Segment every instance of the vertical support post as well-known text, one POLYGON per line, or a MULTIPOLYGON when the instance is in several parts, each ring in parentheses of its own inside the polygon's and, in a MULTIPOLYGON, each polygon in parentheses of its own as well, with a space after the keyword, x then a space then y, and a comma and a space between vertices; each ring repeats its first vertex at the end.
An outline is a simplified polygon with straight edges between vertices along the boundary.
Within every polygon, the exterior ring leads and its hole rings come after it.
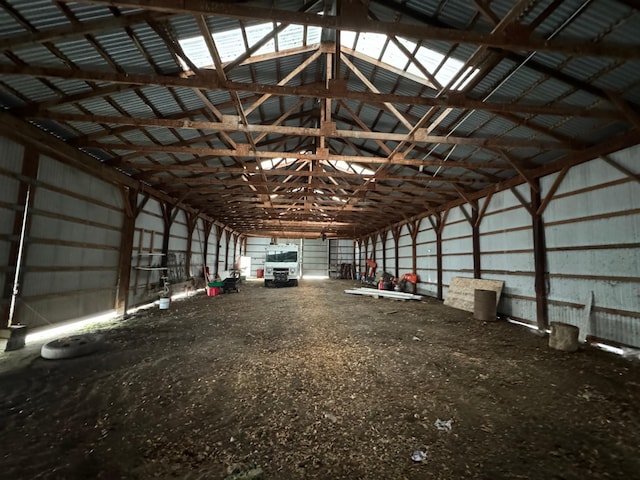
POLYGON ((116 293, 115 304, 116 314, 123 315, 127 313, 131 271, 131 264, 135 226, 136 221, 135 212, 137 204, 137 191, 125 187, 121 187, 121 191, 124 207, 123 221, 121 231, 121 237, 119 253, 118 272, 118 281, 116 293))
POLYGON ((435 220, 430 216, 429 219, 436 234, 436 258, 437 280, 437 297, 439 300, 443 300, 443 259, 442 236, 449 210, 445 210, 444 214, 440 213, 434 214, 435 220))
POLYGON ((233 233, 229 230, 225 230, 225 241, 226 239, 225 246, 225 270, 229 270, 229 247, 232 234, 233 233))
POLYGON ((369 247, 369 238, 371 237, 368 237, 364 239, 365 245, 365 262, 369 257, 368 251, 369 247))
POLYGON ((28 239, 31 223, 30 208, 34 205, 35 191, 35 185, 33 181, 37 178, 39 166, 39 153, 31 148, 25 147, 23 154, 23 159, 20 182, 15 203, 15 211, 6 270, 0 306, 0 328, 11 326, 15 317, 16 302, 19 295, 19 289, 22 278, 21 266, 25 264, 28 247, 28 239))
POLYGON ((469 205, 473 208, 470 215, 464 207, 463 205, 459 207, 464 216, 470 225, 472 230, 472 249, 473 271, 474 278, 481 279, 481 260, 479 227, 480 217, 478 211, 478 205, 477 201, 469 201, 469 205))
POLYGON ((205 275, 205 280, 208 281, 208 278, 206 278, 206 270, 208 261, 209 245, 209 239, 213 225, 212 221, 205 220, 203 221, 204 233, 203 259, 203 266, 204 268, 203 275, 205 275))
POLYGON ((385 231, 380 234, 380 238, 382 249, 382 271, 385 272, 387 271, 387 264, 386 249, 387 235, 387 231, 385 231))
POLYGON ((240 264, 236 261, 240 255, 240 252, 241 248, 239 244, 239 235, 238 233, 234 233, 232 234, 234 242, 232 254, 233 261, 233 265, 234 269, 240 269, 240 264))
POLYGON ((481 262, 480 239, 480 219, 477 208, 473 208, 471 216, 472 238, 473 264, 474 278, 479 279, 481 278, 481 262))
POLYGON ((198 215, 194 213, 188 212, 186 213, 187 235, 187 249, 185 257, 185 275, 186 279, 191 278, 191 271, 192 249, 193 234, 195 229, 197 225, 198 215))
POLYGON ((539 179, 534 179, 537 189, 532 186, 530 190, 531 200, 531 209, 534 253, 535 283, 537 323, 539 330, 546 330, 549 324, 548 319, 547 286, 546 285, 547 276, 546 267, 546 243, 544 222, 542 216, 542 212, 539 212, 542 202, 540 192, 539 179))
POLYGON ((215 266, 214 273, 215 277, 219 277, 220 250, 220 244, 222 237, 223 229, 220 225, 216 225, 216 241, 215 262, 215 266))
POLYGON ((168 276, 168 259, 170 235, 171 226, 174 218, 172 214, 174 207, 171 205, 161 202, 160 204, 162 213, 164 230, 163 228, 163 234, 161 252, 162 253, 161 260, 161 267, 163 267, 163 274, 168 276))
MULTIPOLYGON (((125 315, 128 309, 129 294, 131 279, 131 262, 132 258, 135 227, 137 217, 144 207, 150 197, 147 194, 138 205, 138 190, 122 186, 120 190, 122 195, 124 212, 121 232, 120 253, 118 265, 118 279, 115 303, 115 310, 118 315, 125 315)), ((142 242, 142 237, 143 233, 141 232, 140 242, 142 242)))
POLYGON ((392 229, 392 234, 394 241, 394 246, 395 266, 395 270, 394 274, 397 279, 400 276, 399 271, 399 242, 401 230, 401 226, 397 226, 392 229))
POLYGON ((376 247, 377 239, 378 236, 376 232, 375 234, 371 235, 370 238, 372 249, 371 255, 371 259, 377 263, 376 247))
POLYGON ((412 241, 412 273, 417 274, 417 235, 419 230, 420 220, 416 220, 407 224, 412 241))

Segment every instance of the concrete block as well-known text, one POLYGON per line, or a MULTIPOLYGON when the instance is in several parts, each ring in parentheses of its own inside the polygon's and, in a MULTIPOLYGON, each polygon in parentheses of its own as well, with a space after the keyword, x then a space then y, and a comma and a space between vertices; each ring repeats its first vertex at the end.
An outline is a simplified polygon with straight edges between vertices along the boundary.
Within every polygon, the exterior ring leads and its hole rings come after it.
POLYGON ((13 325, 0 330, 0 348, 4 351, 12 351, 24 348, 27 332, 27 327, 24 325, 13 325))
POLYGON ((578 343, 579 328, 573 325, 570 325, 558 322, 551 322, 551 330, 549 340, 549 346, 555 349, 568 352, 574 352, 578 350, 579 342, 578 343))

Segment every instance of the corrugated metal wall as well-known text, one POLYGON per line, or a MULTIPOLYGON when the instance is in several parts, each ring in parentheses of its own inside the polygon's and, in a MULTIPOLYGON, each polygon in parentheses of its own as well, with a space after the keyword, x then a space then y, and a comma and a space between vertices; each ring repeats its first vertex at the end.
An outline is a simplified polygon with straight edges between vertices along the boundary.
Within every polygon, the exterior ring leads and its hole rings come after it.
MULTIPOLYGON (((416 240, 417 248, 417 256, 416 260, 420 291, 430 295, 435 296, 437 292, 437 276, 436 235, 428 219, 422 219, 416 240)), ((404 273, 411 273, 409 269, 405 271, 401 270, 400 275, 404 273)))
MULTIPOLYGON (((511 191, 507 190, 493 194, 480 225, 481 272, 484 279, 504 280, 505 284, 498 309, 502 313, 519 320, 535 323, 536 314, 535 281, 535 274, 533 250, 532 217, 522 204, 511 191)), ((530 199, 529 187, 520 185, 516 190, 526 201, 530 199)))
POLYGON ((399 272, 402 276, 403 273, 409 273, 413 270, 412 261, 412 239, 407 225, 403 225, 400 233, 398 255, 399 272))
MULTIPOLYGON (((599 159, 571 168, 553 194, 543 213, 546 240, 547 290, 549 320, 573 324, 587 329, 587 334, 609 342, 640 347, 640 182, 621 171, 640 173, 640 147, 635 147, 609 156, 621 169, 599 159), (585 306, 593 295, 592 315, 587 318, 585 306)), ((479 225, 481 278, 506 281, 498 311, 503 314, 533 324, 537 323, 532 216, 518 198, 530 203, 530 185, 524 184, 514 189, 496 193, 491 198, 479 225)), ((442 233, 443 292, 445 296, 451 280, 456 276, 473 277, 474 268, 472 227, 461 207, 449 210, 442 233)), ((433 294, 437 292, 437 256, 436 233, 427 218, 421 220, 416 240, 416 266, 420 281, 418 288, 422 293, 433 294)), ((399 274, 412 272, 412 239, 407 226, 403 224, 399 241, 399 274)), ((541 179, 541 196, 544 200, 553 188, 558 173, 541 179)), ((387 251, 387 271, 394 266, 394 243, 388 240, 387 251)), ((382 244, 378 238, 375 252, 379 252, 382 244)), ((472 211, 468 205, 463 207, 470 216, 472 211)))
POLYGON ((209 235, 208 244, 206 264, 209 269, 209 273, 212 279, 215 273, 216 267, 216 251, 218 242, 219 242, 217 230, 215 226, 213 226, 209 235))
POLYGON ((320 239, 303 239, 302 244, 302 274, 303 278, 308 277, 329 277, 329 253, 328 242, 320 239))
MULTIPOLYGON (((312 276, 329 277, 329 248, 330 242, 319 239, 299 239, 277 238, 276 242, 282 244, 294 244, 301 245, 301 265, 303 278, 312 276)), ((268 238, 254 237, 247 237, 246 255, 252 258, 251 276, 255 278, 257 270, 264 268, 265 252, 266 246, 270 244, 272 239, 268 238)), ((353 252, 353 243, 349 239, 350 251, 353 252)))
POLYGON ((121 228, 123 220, 121 195, 119 188, 45 156, 39 158, 38 184, 33 192, 34 208, 30 211, 31 225, 21 293, 14 321, 34 327, 112 310, 115 304, 121 228))
POLYGON ((472 229, 470 224, 465 217, 460 207, 450 209, 442 234, 442 252, 443 274, 443 290, 445 297, 452 279, 456 277, 473 277, 472 236, 472 229))
POLYGON ((376 260, 378 264, 378 268, 381 272, 385 269, 383 251, 381 240, 380 236, 377 237, 374 248, 375 252, 374 257, 376 260))
POLYGON ((264 270, 264 265, 266 252, 266 248, 270 243, 270 239, 268 238, 249 237, 247 240, 245 255, 251 257, 251 269, 250 278, 257 278, 257 270, 260 269, 264 270))
MULTIPOLYGON (((13 235, 13 228, 16 215, 22 216, 22 211, 16 211, 16 205, 18 202, 19 188, 20 184, 17 175, 21 172, 24 150, 22 146, 5 138, 0 137, 0 158, 2 162, 0 170, 0 285, 4 285, 7 275, 11 278, 7 279, 12 282, 14 273, 8 270, 9 257, 13 235)), ((9 298, 1 300, 8 303, 9 298)))
POLYGON ((342 264, 352 264, 355 262, 354 251, 354 244, 352 240, 336 239, 329 239, 329 262, 330 268, 329 273, 332 278, 337 278, 340 274, 342 264))
MULTIPOLYGON (((588 334, 640 348, 640 184, 601 159, 572 168, 565 177, 544 214, 548 254, 549 284, 549 319, 580 326, 587 319, 585 309, 589 296, 593 295, 593 312, 587 324, 588 334)), ((631 171, 640 173, 640 146, 610 156, 614 161, 631 171)), ((543 179, 542 185, 544 192, 548 191, 555 177, 551 176, 543 179)))
MULTIPOLYGON (((154 199, 149 199, 137 217, 134 233, 132 259, 131 265, 132 269, 131 274, 129 305, 136 305, 152 301, 157 299, 158 284, 160 280, 162 261, 162 243, 164 226, 160 203, 154 199)), ((138 204, 142 201, 143 196, 138 196, 138 204)))
POLYGON ((231 245, 233 244, 233 238, 229 236, 229 248, 227 252, 227 236, 224 230, 218 240, 220 246, 219 249, 218 268, 218 272, 220 272, 220 276, 223 276, 223 272, 233 268, 233 253, 231 249, 231 245), (227 262, 226 255, 229 257, 227 262))
POLYGON ((186 216, 183 210, 179 210, 176 215, 170 229, 168 252, 168 275, 171 283, 177 283, 187 280, 187 272, 185 272, 186 258, 188 246, 188 229, 186 216))
POLYGON ((385 235, 386 241, 386 246, 385 250, 386 256, 386 263, 385 270, 395 276, 396 264, 397 260, 395 257, 395 242, 391 231, 387 231, 385 235))
POLYGON ((204 223, 202 219, 197 219, 195 227, 192 235, 191 248, 191 256, 189 276, 198 278, 204 276, 204 267, 207 263, 203 255, 207 241, 204 230, 204 223))

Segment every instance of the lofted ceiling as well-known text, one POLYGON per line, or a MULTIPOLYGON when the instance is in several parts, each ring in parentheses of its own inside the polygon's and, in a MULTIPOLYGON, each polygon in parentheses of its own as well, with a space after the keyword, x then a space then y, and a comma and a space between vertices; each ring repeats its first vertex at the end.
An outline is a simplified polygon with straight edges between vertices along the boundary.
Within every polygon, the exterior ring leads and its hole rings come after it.
POLYGON ((102 1, 0 0, 0 102, 5 111, 2 124, 18 131, 25 121, 136 181, 245 235, 302 237, 319 236, 356 238, 401 222, 475 200, 494 191, 526 183, 538 190, 537 178, 640 142, 640 2, 616 0, 404 0, 292 0, 211 2, 206 0, 102 1))

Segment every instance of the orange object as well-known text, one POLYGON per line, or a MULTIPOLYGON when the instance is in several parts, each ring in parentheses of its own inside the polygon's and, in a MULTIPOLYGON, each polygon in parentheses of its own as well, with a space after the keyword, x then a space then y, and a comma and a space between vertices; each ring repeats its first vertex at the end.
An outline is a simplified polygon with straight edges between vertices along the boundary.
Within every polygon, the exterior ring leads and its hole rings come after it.
POLYGON ((403 277, 405 280, 411 283, 416 284, 418 283, 418 275, 414 273, 410 274, 404 274, 403 277))

